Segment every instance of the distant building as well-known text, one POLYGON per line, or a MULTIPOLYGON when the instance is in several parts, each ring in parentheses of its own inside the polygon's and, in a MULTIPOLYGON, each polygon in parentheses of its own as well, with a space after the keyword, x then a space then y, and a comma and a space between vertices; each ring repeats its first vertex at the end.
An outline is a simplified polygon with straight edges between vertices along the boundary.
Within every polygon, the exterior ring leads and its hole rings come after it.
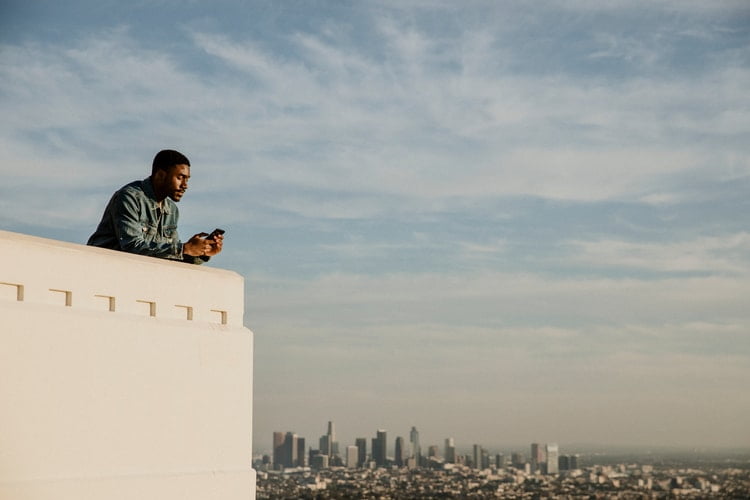
POLYGON ((298 450, 298 437, 295 433, 287 432, 285 436, 285 439, 283 447, 284 452, 282 465, 285 467, 294 467, 298 465, 298 458, 297 454, 298 450))
POLYGON ((579 468, 579 455, 575 454, 569 457, 569 467, 571 470, 575 470, 579 468))
POLYGON ((329 458, 340 454, 338 441, 336 440, 334 423, 332 421, 328 421, 328 429, 327 436, 329 437, 328 441, 329 449, 329 458))
POLYGON ((319 450, 322 455, 331 456, 332 452, 332 445, 331 438, 329 434, 325 434, 320 437, 319 442, 319 450))
POLYGON ((329 456, 319 453, 312 457, 310 464, 311 468, 320 470, 321 469, 325 469, 329 467, 329 456))
POLYGON ((558 462, 559 454, 558 445, 555 443, 548 443, 546 446, 546 465, 547 463, 546 472, 548 474, 559 474, 559 467, 558 462))
POLYGON ((403 437, 400 436, 395 439, 395 452, 394 461, 395 465, 400 467, 406 465, 406 459, 412 457, 406 457, 404 447, 405 442, 403 437))
POLYGON ((377 437, 372 440, 372 457, 375 462, 377 466, 382 467, 386 465, 387 441, 387 430, 377 430, 377 437))
POLYGON ((363 467, 367 459, 366 442, 366 438, 356 438, 355 443, 358 449, 358 467, 363 467))
POLYGON ((505 457, 502 453, 498 453, 495 457, 495 463, 497 468, 500 469, 504 468, 506 464, 505 463, 505 457))
POLYGON ((472 466, 477 469, 482 469, 482 448, 479 444, 474 444, 473 447, 472 466))
POLYGON ((410 432, 410 443, 411 447, 410 454, 410 458, 415 458, 418 464, 421 462, 421 447, 419 439, 419 434, 415 426, 413 426, 410 432))
POLYGON ((297 437, 297 465, 301 467, 307 466, 305 448, 306 450, 305 438, 301 437, 297 437))
POLYGON ((570 457, 567 455, 560 455, 559 459, 558 460, 559 470, 561 471, 565 471, 570 470, 570 457))
POLYGON ((428 457, 434 458, 438 458, 439 456, 439 447, 436 445, 430 445, 428 449, 428 457))
POLYGON ((273 462, 272 462, 275 467, 279 467, 283 466, 283 456, 284 452, 283 448, 284 442, 284 433, 276 431, 273 434, 273 462))
POLYGON ((456 463, 456 459, 455 446, 454 438, 450 437, 445 439, 445 455, 444 453, 446 463, 456 463))
POLYGON ((274 468, 291 467, 295 467, 300 465, 300 457, 304 465, 304 438, 301 438, 301 448, 300 445, 300 438, 295 434, 291 432, 284 433, 280 432, 273 432, 273 462, 274 468))
POLYGON ((531 451, 530 466, 532 475, 533 474, 541 471, 541 464, 545 462, 546 460, 544 448, 537 443, 531 443, 531 451))
MULTIPOLYGON (((339 453, 338 447, 338 443, 335 439, 335 429, 333 421, 328 421, 327 433, 323 435, 319 438, 319 450, 321 454, 326 455, 330 458, 339 453)), ((329 465, 331 465, 331 461, 329 459, 329 465)))
POLYGON ((358 447, 353 445, 347 447, 346 458, 347 468, 354 468, 358 467, 358 447))
POLYGON ((522 469, 524 467, 525 463, 525 458, 523 454, 519 452, 512 452, 511 457, 511 465, 516 468, 518 469, 522 469))

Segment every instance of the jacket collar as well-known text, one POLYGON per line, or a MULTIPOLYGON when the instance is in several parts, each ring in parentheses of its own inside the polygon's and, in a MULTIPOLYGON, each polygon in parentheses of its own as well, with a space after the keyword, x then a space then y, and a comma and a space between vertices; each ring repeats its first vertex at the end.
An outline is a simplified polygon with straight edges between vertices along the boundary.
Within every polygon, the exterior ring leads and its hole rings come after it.
MULTIPOLYGON (((153 209, 156 209, 158 205, 158 201, 156 199, 151 176, 150 176, 142 181, 142 188, 144 193, 153 204, 153 209)), ((163 213, 167 214, 171 213, 171 207, 174 202, 168 197, 166 197, 163 202, 162 207, 163 213)))

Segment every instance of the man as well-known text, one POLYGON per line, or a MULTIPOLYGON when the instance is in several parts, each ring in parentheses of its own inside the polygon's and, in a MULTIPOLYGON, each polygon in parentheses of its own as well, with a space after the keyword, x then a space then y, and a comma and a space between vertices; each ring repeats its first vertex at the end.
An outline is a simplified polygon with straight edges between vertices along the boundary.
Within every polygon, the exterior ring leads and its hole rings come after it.
POLYGON ((162 150, 154 157, 151 176, 141 181, 135 181, 123 187, 114 193, 95 232, 88 240, 89 245, 198 264, 221 252, 223 243, 223 235, 200 233, 195 235, 183 244, 179 239, 177 229, 179 214, 177 205, 187 189, 190 176, 190 161, 182 154, 173 150, 162 150))

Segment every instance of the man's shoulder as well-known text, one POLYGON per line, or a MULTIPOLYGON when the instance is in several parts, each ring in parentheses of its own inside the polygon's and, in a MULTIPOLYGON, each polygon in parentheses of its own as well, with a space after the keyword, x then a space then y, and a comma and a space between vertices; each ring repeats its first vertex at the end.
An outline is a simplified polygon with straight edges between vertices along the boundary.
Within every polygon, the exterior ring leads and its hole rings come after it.
POLYGON ((129 183, 121 187, 117 192, 144 192, 144 184, 147 179, 142 180, 136 180, 129 183))
POLYGON ((150 185, 150 178, 145 178, 147 179, 133 181, 120 188, 115 194, 115 196, 121 199, 129 199, 143 203, 156 202, 153 193, 153 189, 150 185))

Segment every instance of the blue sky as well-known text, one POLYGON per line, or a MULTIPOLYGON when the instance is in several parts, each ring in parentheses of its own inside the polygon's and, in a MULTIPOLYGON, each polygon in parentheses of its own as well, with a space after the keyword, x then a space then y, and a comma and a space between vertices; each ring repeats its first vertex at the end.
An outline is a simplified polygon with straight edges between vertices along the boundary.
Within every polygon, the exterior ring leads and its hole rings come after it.
POLYGON ((226 250, 210 264, 238 271, 246 277, 246 325, 256 332, 255 444, 258 451, 269 448, 272 430, 294 430, 314 443, 332 419, 344 445, 385 427, 392 438, 418 426, 427 445, 452 435, 459 446, 517 444, 547 441, 653 445, 749 445, 750 293, 750 141, 750 5, 741 1, 395 2, 5 1, 0 6, 0 228, 74 242, 86 242, 113 190, 146 174, 155 151, 166 147, 182 150, 193 162, 191 189, 180 205, 182 237, 218 226, 227 229, 226 250))

